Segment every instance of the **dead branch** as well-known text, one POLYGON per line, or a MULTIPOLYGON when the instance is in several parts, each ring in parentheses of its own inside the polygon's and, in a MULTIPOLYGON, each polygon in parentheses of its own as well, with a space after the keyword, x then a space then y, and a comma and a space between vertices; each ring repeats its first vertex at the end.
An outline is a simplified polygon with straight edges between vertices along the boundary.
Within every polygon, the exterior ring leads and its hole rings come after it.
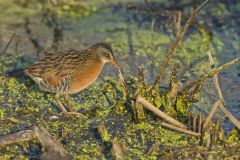
POLYGON ((56 153, 62 157, 66 157, 68 154, 67 150, 64 149, 62 145, 62 144, 59 143, 54 139, 53 138, 47 130, 43 127, 34 127, 33 130, 35 135, 42 145, 46 148, 48 153, 51 154, 53 154, 50 152, 56 153))
POLYGON ((239 130, 240 128, 240 122, 227 110, 221 102, 219 102, 219 108, 224 112, 227 117, 229 117, 229 118, 238 128, 239 130))
POLYGON ((240 61, 240 57, 238 57, 232 60, 233 61, 228 62, 221 66, 209 72, 207 75, 203 76, 202 76, 198 79, 194 81, 189 84, 183 89, 182 93, 186 93, 187 92, 193 87, 198 84, 202 83, 208 79, 209 78, 213 76, 221 71, 226 69, 240 61))
POLYGON ((163 112, 161 111, 146 100, 144 98, 140 97, 138 97, 136 101, 136 103, 141 103, 143 106, 144 107, 151 111, 155 114, 161 118, 162 118, 173 124, 182 128, 186 128, 184 129, 188 128, 183 124, 180 122, 169 116, 163 112))
POLYGON ((212 109, 208 115, 205 121, 204 122, 203 126, 203 130, 205 130, 210 122, 212 118, 218 107, 222 110, 227 117, 229 117, 229 118, 240 130, 240 122, 226 109, 220 101, 217 101, 214 105, 212 109))
POLYGON ((168 128, 181 132, 187 134, 195 136, 201 136, 201 134, 196 132, 190 131, 192 130, 187 130, 187 129, 174 126, 170 124, 164 122, 160 122, 160 126, 161 125, 168 128))
POLYGON ((176 50, 182 40, 190 25, 193 19, 197 14, 210 0, 205 0, 202 4, 193 11, 191 15, 186 22, 183 28, 176 37, 176 38, 175 42, 174 42, 169 50, 167 55, 164 61, 161 66, 160 70, 154 83, 152 87, 155 91, 157 90, 161 80, 167 67, 169 62, 176 50))
POLYGON ((35 137, 38 139, 42 146, 44 146, 46 150, 47 151, 43 154, 42 159, 60 159, 58 160, 65 159, 69 159, 67 150, 64 149, 62 145, 55 140, 46 130, 44 127, 38 127, 34 126, 32 130, 26 130, 18 132, 17 133, 1 137, 0 138, 0 145, 4 145, 21 142, 26 141, 30 141, 34 139, 35 137))
POLYGON ((33 130, 23 130, 25 131, 21 131, 14 134, 8 135, 1 137, 0 138, 0 146, 9 144, 22 142, 24 141, 28 141, 32 140, 34 136, 33 137, 34 133, 33 130))
MULTIPOLYGON (((222 102, 224 103, 224 100, 221 90, 218 80, 218 74, 215 74, 213 77, 213 79, 215 86, 216 89, 219 97, 222 102)), ((212 55, 211 54, 209 50, 208 54, 211 67, 211 70, 215 69, 215 66, 212 55)))
POLYGON ((212 118, 218 107, 219 103, 219 101, 217 101, 214 105, 207 117, 205 121, 204 120, 203 129, 204 131, 210 122, 212 118))

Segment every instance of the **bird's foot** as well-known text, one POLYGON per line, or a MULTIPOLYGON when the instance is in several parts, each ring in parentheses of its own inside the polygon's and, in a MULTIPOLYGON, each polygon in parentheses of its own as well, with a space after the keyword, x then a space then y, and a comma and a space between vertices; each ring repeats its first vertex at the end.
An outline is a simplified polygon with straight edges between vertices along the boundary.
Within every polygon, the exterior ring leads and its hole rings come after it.
POLYGON ((71 111, 69 112, 65 112, 66 115, 79 115, 84 118, 89 118, 84 115, 78 112, 71 111))

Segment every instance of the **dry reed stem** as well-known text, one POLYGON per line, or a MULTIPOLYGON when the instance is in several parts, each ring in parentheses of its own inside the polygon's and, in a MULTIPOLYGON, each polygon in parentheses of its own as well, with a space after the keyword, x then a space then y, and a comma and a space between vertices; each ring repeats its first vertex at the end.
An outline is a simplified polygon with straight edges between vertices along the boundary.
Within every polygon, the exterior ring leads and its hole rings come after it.
POLYGON ((236 125, 239 130, 240 128, 240 122, 226 109, 220 101, 217 101, 214 105, 212 109, 208 115, 203 125, 203 130, 205 130, 208 125, 210 122, 210 121, 212 118, 218 107, 222 110, 227 117, 229 117, 230 120, 236 125))
POLYGON ((221 102, 219 102, 219 107, 229 118, 238 128, 239 130, 240 128, 240 122, 227 110, 221 102))
POLYGON ((206 128, 210 122, 212 118, 218 107, 219 103, 219 101, 217 101, 214 105, 207 117, 203 124, 203 130, 204 132, 206 128))
POLYGON ((205 76, 201 76, 200 78, 195 80, 189 84, 184 88, 182 92, 185 93, 191 89, 193 87, 198 84, 202 83, 208 79, 209 78, 213 76, 223 70, 224 70, 240 61, 240 57, 238 57, 232 60, 233 61, 228 62, 217 68, 211 71, 206 75, 205 76))
POLYGON ((197 130, 197 117, 195 116, 193 116, 193 131, 196 132, 197 130))
POLYGON ((126 83, 122 73, 121 69, 116 70, 118 71, 118 75, 122 86, 123 86, 125 93, 129 94, 129 91, 128 91, 126 83))
POLYGON ((176 82, 173 82, 169 95, 168 104, 170 104, 176 99, 177 93, 180 87, 180 82, 174 83, 176 82))
MULTIPOLYGON (((215 86, 215 87, 217 90, 218 95, 221 101, 224 103, 224 100, 221 90, 218 79, 218 74, 215 74, 213 77, 214 82, 215 86)), ((211 67, 211 70, 215 69, 215 65, 213 59, 213 58, 210 51, 209 50, 208 54, 211 67)))
POLYGON ((171 123, 182 128, 186 128, 184 129, 188 128, 183 124, 180 122, 169 116, 163 112, 161 111, 146 100, 144 98, 140 97, 138 97, 136 101, 136 103, 141 103, 143 106, 144 107, 151 111, 155 114, 161 118, 162 118, 171 123))
POLYGON ((181 132, 187 134, 195 136, 201 136, 201 134, 196 132, 193 132, 193 131, 182 128, 175 126, 172 125, 164 122, 160 122, 160 126, 161 125, 168 128, 181 132))
POLYGON ((167 67, 169 62, 176 50, 182 40, 190 25, 193 19, 197 14, 210 0, 205 0, 204 2, 193 11, 191 15, 188 19, 183 27, 183 28, 176 37, 176 39, 175 41, 170 48, 166 57, 163 63, 162 64, 156 79, 152 87, 152 89, 157 90, 158 85, 159 87, 160 82, 163 77, 165 71, 167 67))
POLYGON ((204 118, 203 115, 199 115, 198 118, 198 133, 202 133, 202 127, 204 118))

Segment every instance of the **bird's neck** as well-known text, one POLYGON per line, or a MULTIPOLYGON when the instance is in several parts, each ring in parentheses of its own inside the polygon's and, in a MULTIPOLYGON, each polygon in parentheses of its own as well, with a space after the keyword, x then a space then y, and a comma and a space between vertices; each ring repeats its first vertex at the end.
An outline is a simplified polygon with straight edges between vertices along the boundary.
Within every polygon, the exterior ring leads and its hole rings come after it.
POLYGON ((108 62, 109 62, 107 59, 97 54, 96 55, 96 61, 102 63, 103 65, 108 62))

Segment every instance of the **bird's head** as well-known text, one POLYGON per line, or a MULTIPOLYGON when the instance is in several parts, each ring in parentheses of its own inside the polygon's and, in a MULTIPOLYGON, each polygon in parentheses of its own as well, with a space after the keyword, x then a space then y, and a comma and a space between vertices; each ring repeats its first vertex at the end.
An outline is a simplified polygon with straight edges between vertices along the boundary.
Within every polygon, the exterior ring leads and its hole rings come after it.
POLYGON ((113 51, 110 45, 105 43, 97 43, 95 44, 90 47, 91 49, 95 50, 97 57, 97 59, 102 61, 104 63, 109 62, 113 64, 117 69, 119 69, 119 65, 118 64, 115 60, 113 56, 113 51))

